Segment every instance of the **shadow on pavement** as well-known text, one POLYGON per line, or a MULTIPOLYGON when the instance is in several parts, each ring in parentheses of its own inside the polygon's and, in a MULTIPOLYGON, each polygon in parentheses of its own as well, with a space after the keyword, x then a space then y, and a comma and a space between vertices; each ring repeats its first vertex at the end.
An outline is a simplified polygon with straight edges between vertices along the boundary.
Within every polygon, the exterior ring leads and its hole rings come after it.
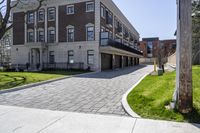
POLYGON ((121 69, 112 70, 104 71, 96 73, 83 75, 78 76, 74 76, 74 77, 83 78, 95 78, 100 79, 98 78, 103 79, 111 79, 119 76, 126 75, 138 70, 143 68, 147 66, 148 65, 137 65, 139 66, 129 67, 121 69))

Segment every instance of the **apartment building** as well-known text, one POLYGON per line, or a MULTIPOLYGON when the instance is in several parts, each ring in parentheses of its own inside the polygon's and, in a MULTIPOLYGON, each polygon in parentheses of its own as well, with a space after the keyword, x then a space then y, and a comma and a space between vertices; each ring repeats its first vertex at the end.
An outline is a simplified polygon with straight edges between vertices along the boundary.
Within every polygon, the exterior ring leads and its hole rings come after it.
POLYGON ((17 65, 30 64, 30 69, 35 69, 39 65, 39 69, 48 68, 65 68, 90 69, 95 71, 112 69, 121 68, 129 66, 133 66, 139 64, 139 58, 142 57, 142 52, 138 49, 139 34, 115 4, 112 0, 47 0, 46 4, 44 5, 36 12, 29 11, 25 14, 23 8, 17 7, 12 11, 13 27, 13 44, 11 49, 11 53, 12 64, 19 64, 17 65))
POLYGON ((144 58, 157 58, 159 53, 161 53, 163 57, 168 57, 173 54, 175 53, 176 49, 176 41, 175 39, 161 40, 157 37, 153 37, 155 38, 143 38, 142 41, 140 41, 139 49, 144 52, 143 53, 144 58))

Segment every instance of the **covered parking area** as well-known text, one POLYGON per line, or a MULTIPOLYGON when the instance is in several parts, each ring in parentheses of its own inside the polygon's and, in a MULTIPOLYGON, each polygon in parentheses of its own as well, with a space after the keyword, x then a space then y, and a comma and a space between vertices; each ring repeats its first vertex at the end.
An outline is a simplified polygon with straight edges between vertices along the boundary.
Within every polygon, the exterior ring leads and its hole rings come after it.
POLYGON ((106 47, 100 47, 101 61, 101 69, 102 71, 107 70, 117 69, 122 68, 138 65, 139 65, 139 58, 140 58, 143 56, 132 52, 131 52, 120 49, 119 49, 109 46, 106 47))

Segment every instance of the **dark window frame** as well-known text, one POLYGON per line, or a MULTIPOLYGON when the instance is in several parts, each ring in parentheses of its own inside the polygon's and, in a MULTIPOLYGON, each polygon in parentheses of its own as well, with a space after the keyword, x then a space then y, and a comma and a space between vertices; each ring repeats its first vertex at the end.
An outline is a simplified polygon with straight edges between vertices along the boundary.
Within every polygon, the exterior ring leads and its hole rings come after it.
POLYGON ((35 13, 33 12, 28 12, 27 15, 27 20, 28 24, 33 24, 35 20, 35 13), (32 16, 31 17, 31 15, 32 15, 32 16))
POLYGON ((49 7, 47 10, 48 17, 47 15, 48 18, 48 21, 55 21, 56 19, 56 8, 54 7, 49 7), (53 15, 52 14, 50 15, 51 11, 54 11, 53 15), (51 18, 49 17, 52 15, 53 17, 51 18))
POLYGON ((88 26, 86 27, 87 41, 94 41, 95 39, 95 27, 93 26, 88 26), (91 39, 89 39, 89 35, 88 37, 89 33, 93 33, 93 38, 91 39), (93 31, 89 31, 89 28, 93 28, 93 31))
POLYGON ((74 62, 74 50, 69 50, 68 53, 68 62, 69 64, 73 64, 74 62), (69 57, 72 57, 73 62, 71 62, 71 58, 69 57))
POLYGON ((95 58, 94 50, 88 50, 87 53, 87 64, 90 65, 94 65, 94 56, 95 58), (92 57, 93 58, 93 62, 91 63, 89 62, 89 58, 92 57), (92 52, 94 53, 89 53, 92 52))
POLYGON ((39 11, 38 9, 37 18, 38 22, 44 22, 45 20, 45 10, 44 9, 40 9, 39 11), (44 14, 39 14, 42 13, 44 14), (41 18, 42 18, 42 19, 41 20, 41 18))

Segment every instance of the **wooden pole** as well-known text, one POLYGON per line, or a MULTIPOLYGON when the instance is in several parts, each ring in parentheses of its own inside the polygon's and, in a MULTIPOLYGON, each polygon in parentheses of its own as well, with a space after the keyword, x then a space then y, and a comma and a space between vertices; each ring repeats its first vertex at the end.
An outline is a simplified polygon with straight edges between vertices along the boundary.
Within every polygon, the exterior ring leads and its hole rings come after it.
POLYGON ((192 91, 192 20, 191 15, 192 13, 191 0, 178 0, 178 19, 177 38, 177 79, 178 99, 178 108, 181 113, 188 113, 192 111, 193 100, 192 91))

